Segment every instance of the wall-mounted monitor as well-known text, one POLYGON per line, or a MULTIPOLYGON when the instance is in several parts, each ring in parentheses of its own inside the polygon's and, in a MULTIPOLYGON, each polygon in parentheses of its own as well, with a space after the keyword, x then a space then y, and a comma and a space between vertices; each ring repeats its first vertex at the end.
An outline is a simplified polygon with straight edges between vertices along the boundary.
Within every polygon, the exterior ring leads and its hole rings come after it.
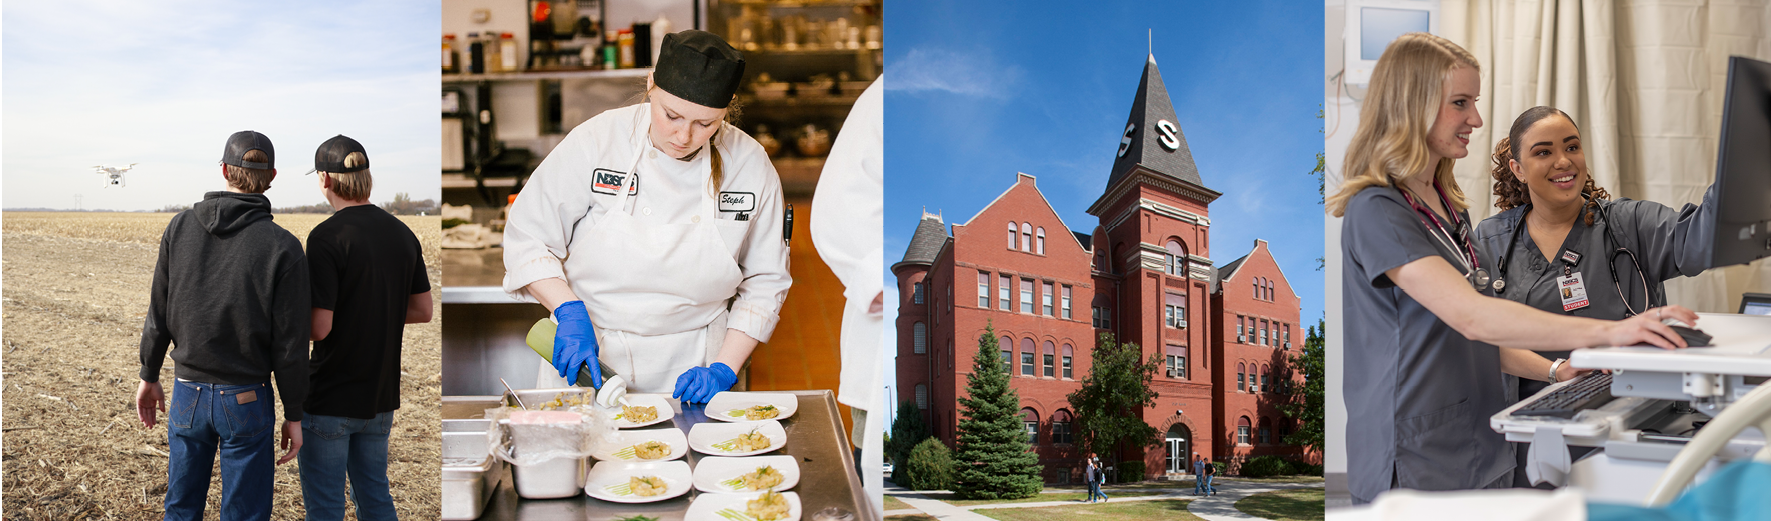
POLYGON ((1345 31, 1343 35, 1346 84, 1367 85, 1378 59, 1389 44, 1400 35, 1411 32, 1437 33, 1439 18, 1439 2, 1426 0, 1349 0, 1347 4, 1345 31))

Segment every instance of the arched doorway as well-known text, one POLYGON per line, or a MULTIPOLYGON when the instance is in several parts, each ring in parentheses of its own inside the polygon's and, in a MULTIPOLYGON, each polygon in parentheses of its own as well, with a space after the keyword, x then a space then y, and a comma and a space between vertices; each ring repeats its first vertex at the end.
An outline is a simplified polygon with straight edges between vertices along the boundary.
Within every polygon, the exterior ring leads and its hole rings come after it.
POLYGON ((1167 446, 1167 472, 1173 474, 1186 474, 1190 473, 1188 460, 1191 453, 1191 438, 1190 429, 1180 423, 1174 423, 1165 434, 1165 442, 1167 446))

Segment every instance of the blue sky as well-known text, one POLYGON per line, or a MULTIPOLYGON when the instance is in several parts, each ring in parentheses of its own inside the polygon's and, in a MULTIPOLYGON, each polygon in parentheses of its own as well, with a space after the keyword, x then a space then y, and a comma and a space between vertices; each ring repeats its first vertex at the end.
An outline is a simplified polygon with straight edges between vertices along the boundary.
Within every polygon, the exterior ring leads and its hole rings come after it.
POLYGON ((81 207, 134 210, 195 203, 207 191, 225 189, 217 163, 227 136, 238 130, 257 130, 269 136, 276 148, 279 175, 267 194, 278 207, 325 202, 313 178, 300 175, 312 168, 313 152, 323 140, 341 133, 362 141, 372 160, 375 185, 371 201, 383 202, 404 191, 417 199, 438 198, 440 162, 438 101, 439 3, 432 1, 372 2, 317 1, 285 4, 212 0, 148 2, 100 0, 84 2, 6 2, 0 20, 3 25, 2 80, 4 140, 0 142, 0 206, 73 208, 75 194, 83 196, 81 207), (141 163, 127 174, 128 188, 106 187, 91 165, 141 163))
POLYGON ((1301 326, 1313 325, 1322 314, 1323 277, 1315 265, 1323 250, 1323 216, 1315 179, 1307 174, 1323 144, 1319 118, 1323 11, 1293 2, 945 2, 893 0, 886 10, 886 195, 885 249, 888 265, 901 259, 923 210, 943 212, 947 223, 964 223, 1013 183, 1016 172, 1029 173, 1069 227, 1087 233, 1099 222, 1085 210, 1103 191, 1148 53, 1153 53, 1205 185, 1225 194, 1209 206, 1212 225, 1211 257, 1220 266, 1248 253, 1257 237, 1268 241, 1285 275, 1302 299, 1301 326))

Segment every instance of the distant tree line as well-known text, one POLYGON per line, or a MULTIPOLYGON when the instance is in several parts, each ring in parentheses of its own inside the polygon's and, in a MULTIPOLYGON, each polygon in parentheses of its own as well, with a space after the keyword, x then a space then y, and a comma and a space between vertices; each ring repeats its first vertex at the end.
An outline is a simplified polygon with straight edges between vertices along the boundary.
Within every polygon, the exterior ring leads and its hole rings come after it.
MULTIPOLYGON (((406 193, 396 193, 392 201, 381 203, 378 206, 392 214, 399 215, 436 215, 438 208, 437 202, 431 199, 414 200, 406 193)), ((273 213, 288 214, 329 214, 334 211, 328 203, 319 203, 310 205, 275 208, 273 213)), ((168 208, 175 206, 170 204, 168 208)))

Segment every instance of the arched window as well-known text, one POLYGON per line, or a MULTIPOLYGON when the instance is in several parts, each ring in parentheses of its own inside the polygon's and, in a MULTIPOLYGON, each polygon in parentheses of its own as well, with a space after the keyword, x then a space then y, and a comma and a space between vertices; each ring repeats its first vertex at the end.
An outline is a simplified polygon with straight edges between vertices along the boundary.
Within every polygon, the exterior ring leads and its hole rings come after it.
POLYGON ((1272 429, 1270 421, 1267 417, 1261 417, 1258 432, 1259 437, 1258 439, 1260 444, 1271 444, 1272 440, 1271 433, 1272 429))
POLYGON ((1045 241, 1045 229, 1039 226, 1036 230, 1036 253, 1043 255, 1045 253, 1044 249, 1045 241))
POLYGON ((1269 378, 1270 374, 1269 366, 1264 363, 1261 367, 1260 384, 1262 389, 1267 392, 1271 392, 1269 385, 1269 378))
POLYGON ((1054 344, 1049 340, 1042 343, 1042 360, 1043 376, 1048 377, 1054 377, 1056 373, 1055 360, 1056 356, 1054 344))
POLYGON ((1186 276, 1186 253, 1184 247, 1177 241, 1171 240, 1166 243, 1165 265, 1165 271, 1169 274, 1176 276, 1186 276))
POLYGON ((1008 222, 1008 248, 1012 250, 1016 248, 1017 232, 1017 225, 1013 222, 1008 222))
POLYGON ((1246 391, 1246 386, 1245 382, 1246 370, 1245 364, 1239 362, 1237 368, 1237 389, 1239 392, 1246 391))
POLYGON ((1038 433, 1039 415, 1034 409, 1028 408, 1023 408, 1021 412, 1024 428, 1028 436, 1027 440, 1030 445, 1038 446, 1038 433))
POLYGON ((1063 378, 1068 379, 1073 378, 1073 366, 1072 362, 1073 356, 1073 349, 1071 345, 1067 343, 1063 345, 1061 353, 1061 374, 1063 378))
POLYGON ((1021 251, 1031 251, 1032 246, 1031 241, 1032 228, 1030 224, 1024 222, 1020 224, 1021 238, 1020 247, 1021 251))
POLYGON ((913 324, 913 354, 926 354, 927 350, 926 325, 922 322, 917 322, 913 324))
POLYGON ((1271 301, 1275 300, 1274 293, 1274 287, 1272 281, 1269 279, 1267 279, 1265 289, 1266 287, 1266 300, 1271 301))
POLYGON ((1262 293, 1260 279, 1257 277, 1253 277, 1251 281, 1253 288, 1253 292, 1252 294, 1255 299, 1262 299, 1262 293))
POLYGON ((1013 352, 1015 344, 1012 338, 1008 336, 1004 336, 999 341, 999 345, 1004 372, 1008 374, 1013 375, 1012 365, 1013 361, 1013 352))
POLYGON ((1071 431, 1071 424, 1073 417, 1070 412, 1064 409, 1060 409, 1052 415, 1051 434, 1051 444, 1072 444, 1074 441, 1071 431))
POLYGON ((1030 377, 1036 375, 1035 368, 1035 342, 1030 338, 1023 338, 1021 341, 1020 351, 1021 355, 1021 375, 1030 377))
POLYGON ((1237 427, 1237 443, 1241 445, 1248 445, 1250 442, 1250 436, 1251 424, 1250 419, 1246 416, 1242 416, 1238 418, 1237 427))

